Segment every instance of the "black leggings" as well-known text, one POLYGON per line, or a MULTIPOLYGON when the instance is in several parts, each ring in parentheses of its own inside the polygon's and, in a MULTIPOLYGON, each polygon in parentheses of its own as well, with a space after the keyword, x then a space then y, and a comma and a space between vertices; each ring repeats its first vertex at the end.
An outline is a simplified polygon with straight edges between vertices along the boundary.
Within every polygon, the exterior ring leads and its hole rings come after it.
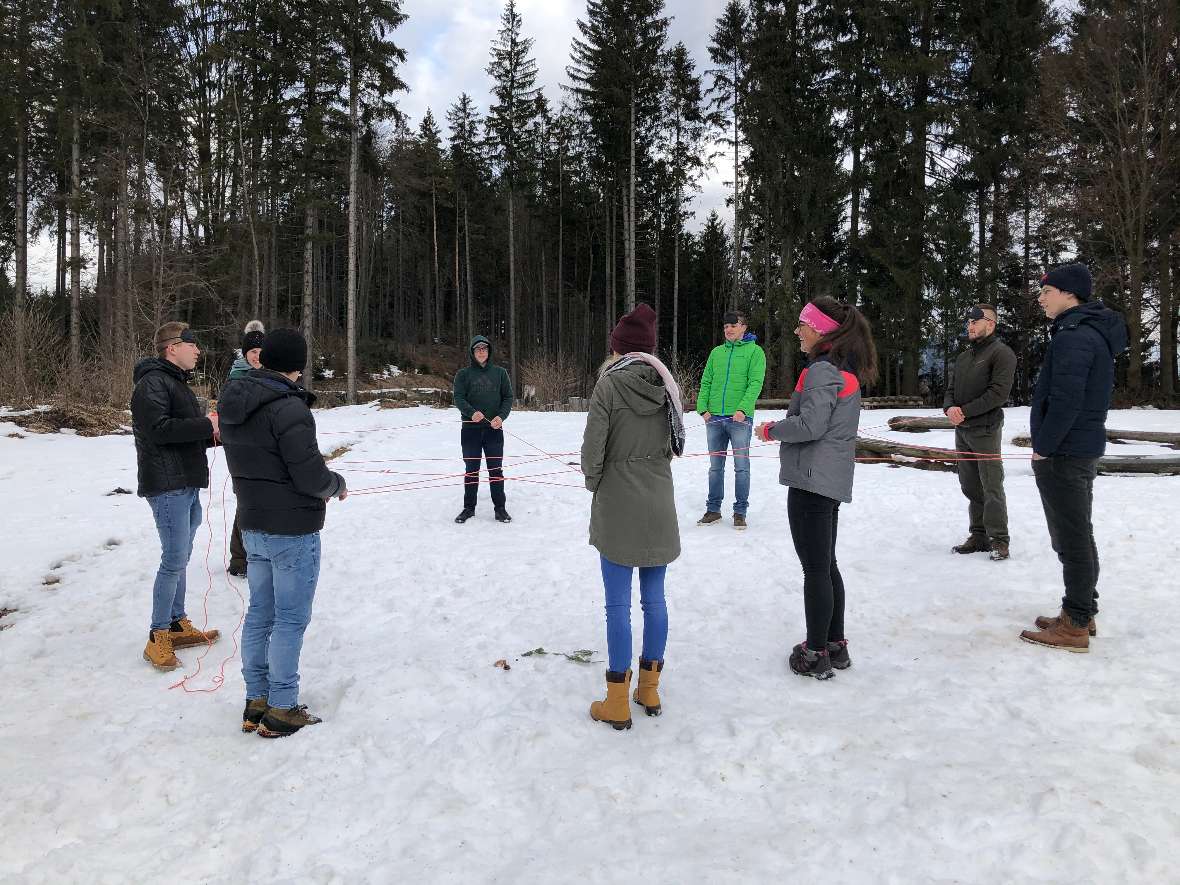
POLYGON ((827 497, 793 487, 788 490, 788 517, 794 545, 804 573, 804 595, 807 630, 807 648, 818 651, 825 648, 827 642, 844 639, 845 592, 835 553, 840 502, 827 497))

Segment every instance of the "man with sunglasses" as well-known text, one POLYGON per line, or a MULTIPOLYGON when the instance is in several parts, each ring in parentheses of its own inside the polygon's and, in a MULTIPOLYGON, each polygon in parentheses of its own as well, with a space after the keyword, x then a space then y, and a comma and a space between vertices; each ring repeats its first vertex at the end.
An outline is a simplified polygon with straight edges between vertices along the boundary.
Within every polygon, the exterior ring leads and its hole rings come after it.
POLYGON ((138 467, 138 495, 148 500, 161 542, 161 559, 154 583, 152 618, 143 658, 159 670, 172 670, 181 666, 173 649, 211 642, 219 638, 218 630, 196 630, 185 611, 186 574, 195 535, 203 517, 198 492, 209 485, 209 473, 205 449, 214 443, 219 429, 217 415, 204 415, 188 383, 202 351, 186 323, 170 322, 159 328, 155 335, 156 356, 141 360, 135 367, 131 408, 138 467))
POLYGON ((944 412, 955 427, 955 443, 960 456, 958 472, 962 492, 969 502, 970 534, 964 542, 952 548, 953 552, 963 554, 989 551, 993 562, 1009 558, 1009 539, 1003 464, 1000 457, 1004 416, 1002 408, 1009 398, 1014 383, 1016 360, 1014 352, 996 336, 997 316, 995 306, 977 303, 966 312, 968 346, 957 358, 944 395, 944 412))

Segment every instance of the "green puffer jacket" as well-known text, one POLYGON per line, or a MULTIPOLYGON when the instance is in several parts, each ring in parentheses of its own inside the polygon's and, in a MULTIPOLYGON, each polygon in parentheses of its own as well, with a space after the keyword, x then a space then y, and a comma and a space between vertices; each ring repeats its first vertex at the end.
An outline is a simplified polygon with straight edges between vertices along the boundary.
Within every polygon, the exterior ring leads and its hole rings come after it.
POLYGON ((766 361, 764 350, 756 343, 756 337, 748 332, 741 340, 732 343, 728 341, 714 348, 710 354, 702 378, 697 403, 697 413, 707 412, 715 416, 731 416, 740 409, 747 417, 752 416, 765 379, 766 361))
POLYGON ((488 421, 497 416, 503 420, 507 418, 512 409, 514 394, 508 371, 493 363, 490 341, 485 336, 474 336, 469 347, 470 365, 462 369, 456 374, 453 384, 453 403, 460 411, 464 420, 470 420, 475 412, 481 412, 488 421), (488 345, 489 353, 486 363, 481 367, 473 356, 474 346, 480 343, 488 345))
POLYGON ((587 488, 594 493, 591 514, 589 543, 605 558, 619 565, 638 567, 666 565, 679 557, 681 550, 670 462, 672 458, 664 384, 655 368, 638 363, 601 376, 592 394, 581 452, 581 465, 587 488))

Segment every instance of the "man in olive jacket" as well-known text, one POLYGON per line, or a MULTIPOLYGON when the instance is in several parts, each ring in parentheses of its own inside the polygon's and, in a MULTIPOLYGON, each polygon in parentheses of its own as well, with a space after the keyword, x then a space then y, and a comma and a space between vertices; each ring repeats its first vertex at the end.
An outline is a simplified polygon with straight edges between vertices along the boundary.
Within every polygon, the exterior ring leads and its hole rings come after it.
POLYGON ((733 445, 735 474, 734 528, 745 529, 750 481, 749 451, 755 405, 764 383, 766 363, 765 354, 748 328, 746 315, 740 312, 728 312, 723 317, 724 342, 712 350, 702 376, 696 409, 706 421, 706 438, 710 454, 709 487, 705 513, 697 525, 711 525, 721 520, 726 452, 733 445))
POLYGON ((955 427, 956 448, 962 456, 958 463, 958 473, 962 491, 969 501, 970 534, 966 541, 952 548, 955 553, 965 554, 990 550, 991 560, 1000 561, 1009 557, 1009 538, 1003 463, 1000 457, 1004 416, 1002 408, 1009 398, 1014 381, 1016 365, 1015 353, 996 336, 997 311, 991 304, 976 304, 967 313, 968 347, 958 356, 944 396, 944 412, 955 427))
POLYGON ((173 649, 217 640, 219 632, 195 630, 185 611, 186 574, 195 535, 203 517, 198 492, 210 484, 206 450, 213 442, 219 429, 217 415, 204 415, 188 381, 202 352, 188 324, 172 321, 161 326, 155 334, 156 357, 141 360, 135 368, 131 408, 138 469, 138 495, 148 500, 161 542, 161 558, 153 587, 153 604, 148 643, 142 656, 158 670, 171 670, 182 666, 173 649))
POLYGON ((514 395, 508 371, 492 362, 490 340, 479 334, 472 339, 469 350, 470 364, 456 374, 453 384, 453 402, 462 415, 461 444, 465 471, 463 509, 455 519, 455 523, 464 523, 474 515, 477 502, 481 461, 486 458, 492 499, 496 521, 510 523, 511 518, 507 511, 502 467, 504 444, 503 424, 511 412, 514 395))

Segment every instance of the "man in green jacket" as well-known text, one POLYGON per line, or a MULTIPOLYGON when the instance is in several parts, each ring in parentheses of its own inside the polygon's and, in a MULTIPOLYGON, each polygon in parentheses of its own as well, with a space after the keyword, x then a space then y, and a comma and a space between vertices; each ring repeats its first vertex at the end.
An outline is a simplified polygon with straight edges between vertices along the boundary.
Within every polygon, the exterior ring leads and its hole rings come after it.
POLYGON ((701 381, 696 409, 706 421, 706 436, 710 454, 709 488, 705 514, 697 525, 710 525, 721 521, 720 507, 724 496, 724 481, 726 454, 731 443, 734 451, 735 481, 734 528, 745 530, 750 480, 749 454, 755 405, 764 383, 766 361, 764 352, 748 329, 747 316, 741 312, 728 312, 723 317, 724 343, 714 348, 710 354, 701 381))
POLYGON ((511 412, 514 395, 508 371, 492 362, 490 340, 483 336, 474 336, 470 346, 470 365, 460 370, 454 378, 453 399, 462 416, 461 444, 465 468, 464 506, 454 522, 463 524, 474 515, 477 499, 482 455, 486 459, 495 517, 498 522, 507 523, 512 520, 507 511, 502 466, 504 446, 503 423, 511 412))
POLYGON ((969 503, 970 534, 966 541, 952 548, 954 552, 962 554, 989 551, 991 560, 1002 561, 1009 557, 1009 539, 1003 464, 1000 458, 1004 415, 1002 408, 1009 398, 1015 377, 1016 357, 1013 351, 996 336, 997 315, 995 307, 989 304, 976 304, 967 313, 968 347, 958 356, 944 396, 944 412, 955 427, 956 448, 962 455, 957 467, 961 488, 969 503))

